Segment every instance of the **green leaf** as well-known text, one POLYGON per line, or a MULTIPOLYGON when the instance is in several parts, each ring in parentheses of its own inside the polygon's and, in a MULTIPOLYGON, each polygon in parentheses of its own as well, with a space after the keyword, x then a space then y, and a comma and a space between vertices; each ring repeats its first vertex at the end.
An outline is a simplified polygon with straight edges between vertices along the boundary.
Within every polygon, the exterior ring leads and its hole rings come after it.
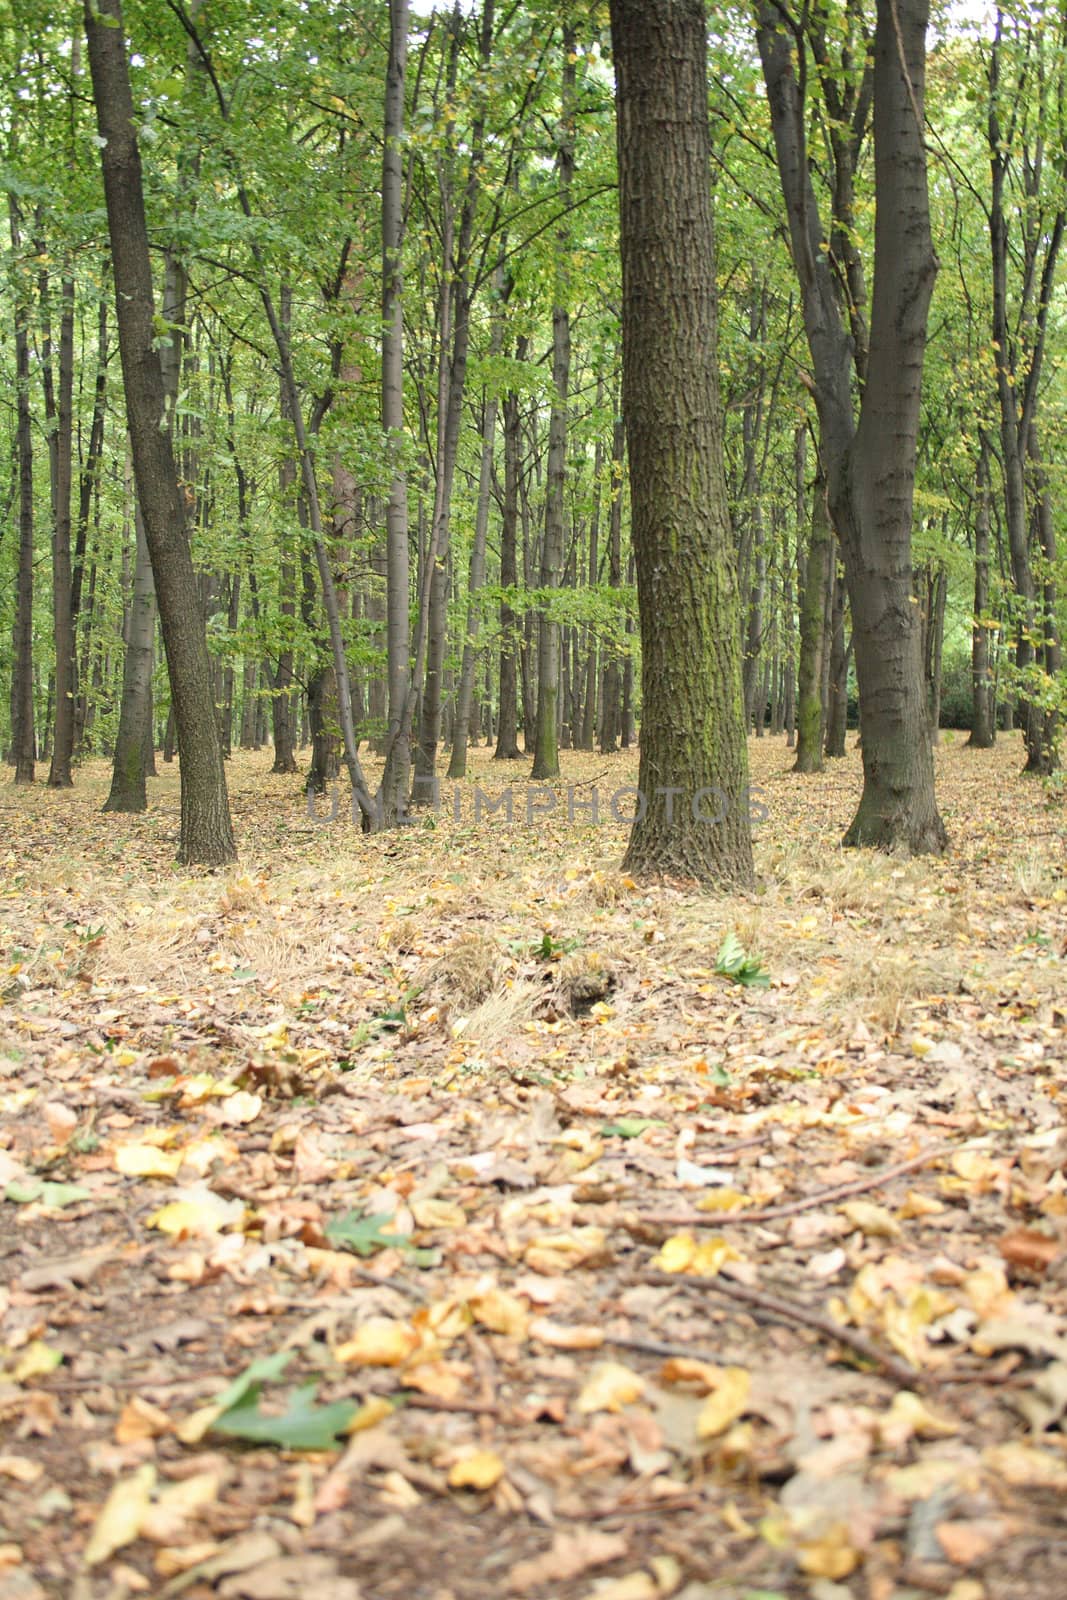
POLYGON ((750 987, 767 988, 771 980, 758 957, 747 953, 734 932, 729 932, 724 938, 718 954, 715 970, 718 975, 727 977, 744 986, 750 987))
POLYGON ((22 1182, 16 1180, 8 1184, 4 1191, 4 1198, 18 1204, 40 1203, 48 1207, 59 1209, 92 1198, 91 1191, 80 1186, 37 1180, 22 1182))
POLYGON ((643 1118, 624 1118, 614 1122, 606 1124, 601 1127, 600 1132, 603 1136, 631 1139, 639 1137, 647 1128, 665 1125, 653 1119, 643 1118))
POLYGON ((213 1425, 212 1431, 229 1436, 277 1446, 284 1449, 316 1451, 333 1449, 358 1409, 353 1401, 343 1400, 322 1407, 313 1403, 318 1384, 313 1381, 295 1391, 289 1398, 286 1409, 281 1415, 265 1415, 259 1408, 259 1386, 255 1385, 236 1406, 229 1408, 213 1425))
POLYGON ((237 1406, 246 1396, 253 1392, 257 1394, 263 1383, 280 1377, 296 1352, 288 1350, 254 1360, 213 1402, 226 1413, 237 1406))
POLYGON ((330 1219, 326 1227, 326 1235, 337 1247, 351 1250, 362 1257, 368 1257, 380 1250, 397 1246, 410 1248, 407 1241, 400 1236, 383 1231, 393 1219, 392 1214, 364 1215, 357 1211, 350 1211, 342 1217, 330 1219))

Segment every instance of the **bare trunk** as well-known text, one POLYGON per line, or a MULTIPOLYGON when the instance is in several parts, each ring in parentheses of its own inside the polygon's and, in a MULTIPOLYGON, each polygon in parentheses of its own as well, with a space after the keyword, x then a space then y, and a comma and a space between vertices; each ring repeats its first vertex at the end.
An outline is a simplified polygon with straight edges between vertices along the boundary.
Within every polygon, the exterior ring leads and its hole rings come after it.
POLYGON ((181 754, 181 831, 179 858, 183 863, 221 864, 235 857, 224 770, 211 691, 210 665, 171 442, 165 423, 165 393, 156 340, 151 272, 134 111, 118 0, 87 0, 85 15, 113 259, 119 339, 135 473, 156 584, 181 754))
POLYGON ((611 15, 615 59, 623 290, 623 381, 641 624, 643 712, 638 802, 625 864, 633 871, 690 878, 720 886, 748 886, 753 878, 742 688, 739 605, 723 468, 716 346, 715 250, 710 198, 705 15, 701 0, 612 0, 611 15))

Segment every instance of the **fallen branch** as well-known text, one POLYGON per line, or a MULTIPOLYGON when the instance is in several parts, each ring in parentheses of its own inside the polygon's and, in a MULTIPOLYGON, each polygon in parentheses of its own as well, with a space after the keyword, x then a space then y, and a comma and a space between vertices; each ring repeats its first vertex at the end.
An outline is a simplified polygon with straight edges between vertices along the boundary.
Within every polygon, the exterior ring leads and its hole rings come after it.
POLYGON ((642 1213, 638 1222, 652 1225, 721 1227, 772 1221, 826 1205, 855 1195, 869 1192, 899 1177, 945 1157, 963 1147, 956 1145, 944 1145, 936 1147, 908 1160, 883 1169, 870 1177, 849 1181, 798 1199, 758 1210, 717 1213, 696 1211, 642 1213))
POLYGON ((806 1326, 827 1339, 844 1346, 898 1383, 908 1387, 920 1386, 928 1381, 925 1375, 909 1363, 880 1348, 864 1335, 839 1324, 829 1317, 796 1302, 722 1278, 690 1274, 674 1274, 648 1269, 631 1281, 679 1289, 686 1288, 708 1292, 736 1301, 781 1320, 806 1326))

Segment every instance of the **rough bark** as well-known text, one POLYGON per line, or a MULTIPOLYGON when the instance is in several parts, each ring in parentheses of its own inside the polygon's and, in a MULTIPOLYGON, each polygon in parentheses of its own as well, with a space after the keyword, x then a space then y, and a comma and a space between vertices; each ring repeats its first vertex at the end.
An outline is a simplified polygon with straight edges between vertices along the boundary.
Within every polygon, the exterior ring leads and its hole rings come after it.
POLYGON ((741 678, 740 617, 723 467, 716 345, 715 253, 710 197, 705 11, 701 0, 611 0, 616 79, 622 270, 623 382, 641 628, 643 714, 638 803, 625 863, 634 872, 675 875, 723 887, 749 885, 753 878, 741 678))
POLYGON ((112 252, 120 351, 135 475, 156 585, 181 756, 181 823, 179 858, 183 864, 219 865, 236 858, 224 770, 211 689, 210 666, 170 435, 166 429, 163 375, 155 342, 153 291, 139 154, 119 0, 86 0, 85 17, 112 252))
POLYGON ((870 80, 873 105, 876 208, 873 287, 866 366, 857 366, 856 287, 846 289, 820 222, 805 140, 806 117, 796 46, 773 0, 759 0, 757 34, 811 356, 831 519, 841 543, 852 612, 854 649, 861 708, 864 785, 859 808, 845 836, 846 844, 939 853, 947 842, 935 800, 933 755, 927 714, 919 619, 912 592, 911 532, 919 403, 928 310, 937 264, 931 244, 923 126, 927 0, 879 0, 870 80), (853 417, 852 377, 863 383, 858 420, 853 417))
POLYGON ((408 0, 389 0, 390 39, 384 109, 382 194, 382 424, 391 454, 392 468, 386 508, 387 597, 386 602, 388 718, 385 767, 379 792, 383 822, 396 822, 403 816, 407 799, 411 760, 411 675, 409 531, 406 469, 403 457, 404 395, 403 241, 404 233, 402 142, 404 127, 406 62, 409 8, 408 0))

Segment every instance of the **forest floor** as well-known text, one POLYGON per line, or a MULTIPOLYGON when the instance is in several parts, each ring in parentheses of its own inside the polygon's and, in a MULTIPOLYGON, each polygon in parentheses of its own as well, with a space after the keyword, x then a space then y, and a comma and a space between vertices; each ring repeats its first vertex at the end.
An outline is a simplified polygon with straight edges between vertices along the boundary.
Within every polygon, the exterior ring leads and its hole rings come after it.
POLYGON ((768 814, 756 829, 760 892, 730 899, 634 883, 619 870, 626 835, 606 801, 636 777, 636 758, 565 755, 563 784, 599 788, 602 817, 525 814, 526 763, 502 771, 481 749, 440 812, 399 834, 363 838, 342 805, 332 824, 308 819, 298 779, 269 776, 269 754, 237 755, 228 767, 241 866, 217 875, 176 870, 177 772, 162 767, 144 817, 102 816, 106 765, 83 766, 74 792, 0 790, 0 1598, 236 1597, 240 1600, 780 1600, 1052 1600, 1067 1593, 1067 853, 1064 805, 1021 776, 1018 739, 975 753, 955 734, 938 751, 939 793, 953 848, 942 861, 910 861, 839 850, 861 783, 856 752, 812 779, 793 776, 783 740, 753 741, 752 772, 768 814), (515 817, 474 815, 474 792, 515 785, 515 817))

